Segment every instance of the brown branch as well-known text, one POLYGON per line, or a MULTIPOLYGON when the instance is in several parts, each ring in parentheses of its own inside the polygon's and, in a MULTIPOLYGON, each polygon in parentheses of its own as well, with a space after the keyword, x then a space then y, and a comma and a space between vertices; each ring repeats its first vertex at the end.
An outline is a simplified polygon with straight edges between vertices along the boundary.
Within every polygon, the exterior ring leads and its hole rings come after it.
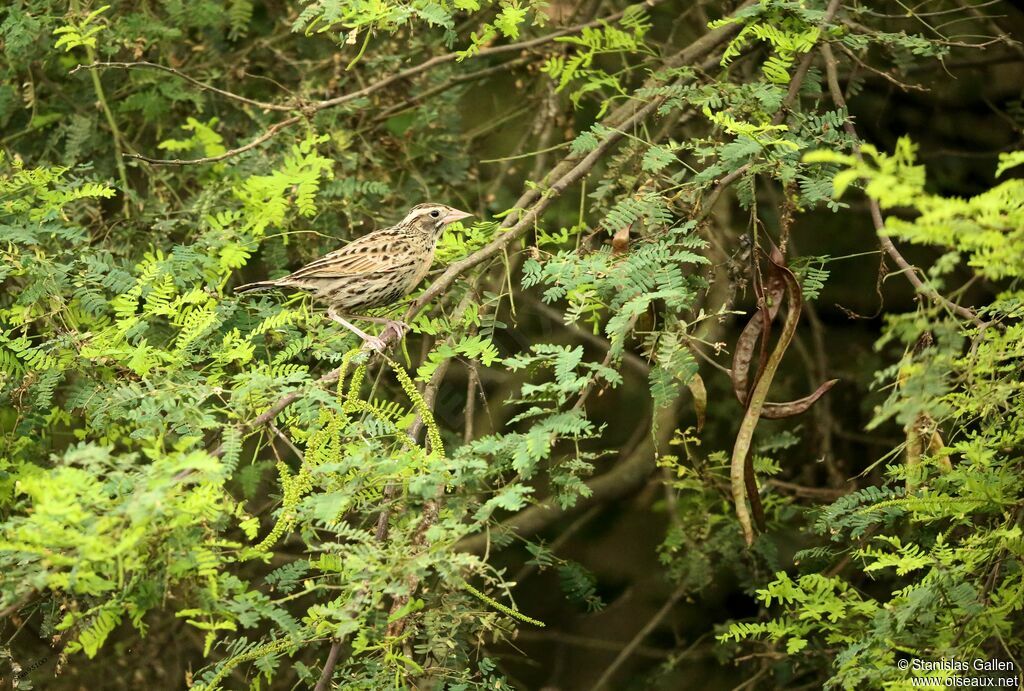
MULTIPOLYGON (((969 6, 961 6, 963 7, 926 12, 915 9, 912 15, 916 18, 921 18, 945 15, 964 12, 969 6)), ((909 17, 908 12, 896 14, 882 12, 864 7, 862 10, 866 15, 884 19, 890 19, 905 20, 909 17)), ((989 0, 973 6, 973 9, 978 9, 997 4, 1002 0, 989 0)))
MULTIPOLYGON (((535 631, 524 628, 516 631, 516 639, 529 642, 556 643, 611 652, 621 651, 621 642, 593 638, 555 631, 535 631)), ((678 654, 673 650, 656 648, 649 646, 639 645, 632 650, 634 655, 656 659, 679 658, 678 654)))
POLYGON ((469 444, 474 438, 474 426, 476 411, 476 401, 477 391, 480 386, 479 373, 476 361, 471 360, 467 362, 467 375, 466 398, 464 414, 463 444, 469 444))
POLYGON ((296 110, 295 105, 269 103, 248 98, 202 82, 174 68, 146 61, 138 61, 134 62, 95 62, 87 65, 81 63, 68 73, 73 75, 81 69, 92 70, 103 68, 112 68, 129 70, 134 69, 146 69, 165 72, 173 75, 203 90, 208 91, 239 102, 266 110, 289 112, 296 110))
POLYGON ((721 180, 708 197, 706 201, 702 200, 700 213, 695 219, 698 224, 709 216, 718 200, 725 190, 729 187, 752 167, 752 163, 747 163, 731 172, 721 179, 721 180))
POLYGON ((1007 54, 993 55, 980 58, 966 58, 961 60, 925 62, 903 66, 901 70, 903 74, 909 75, 936 70, 941 68, 947 72, 960 69, 972 69, 1021 61, 1021 57, 1007 54))
POLYGON ((837 499, 853 491, 853 488, 845 489, 809 487, 790 482, 772 478, 767 480, 766 484, 799 497, 822 500, 828 502, 833 502, 837 499))
MULTIPOLYGON (((893 243, 886 233, 885 224, 878 200, 868 196, 871 218, 882 248, 894 261, 908 280, 919 293, 929 298, 932 302, 941 305, 956 314, 980 326, 982 323, 973 310, 952 302, 924 283, 918 275, 916 268, 909 264, 893 243)), ((827 82, 831 97, 837 107, 846 111, 847 105, 838 82, 837 62, 829 44, 823 42, 821 49, 825 64, 827 82)), ((847 118, 844 123, 844 131, 858 144, 860 139, 851 120, 847 118)), ((860 159, 859 147, 854 154, 860 159)))
MULTIPOLYGON (((243 434, 247 432, 270 423, 283 410, 302 397, 302 391, 293 391, 279 399, 265 411, 251 420, 241 424, 239 428, 243 434)), ((321 385, 330 384, 336 382, 340 376, 341 368, 339 367, 321 376, 316 383, 321 385)), ((211 453, 215 456, 223 455, 223 444, 211 453)))
MULTIPOLYGON (((572 409, 574 411, 578 411, 583 409, 586 402, 596 386, 598 381, 598 376, 591 376, 580 392, 572 409)), ((613 350, 609 347, 601 363, 601 367, 608 368, 612 362, 613 356, 613 350)), ((624 330, 626 334, 631 333, 639 318, 639 315, 634 315, 629 321, 624 330)))
POLYGON ((315 686, 313 691, 329 691, 331 684, 335 668, 339 659, 342 644, 342 640, 336 639, 332 643, 327 660, 326 659, 322 673, 315 686))
MULTIPOLYGON (((279 399, 265 411, 251 420, 240 423, 236 428, 243 435, 262 426, 272 425, 274 418, 286 408, 303 396, 302 391, 292 391, 279 399)), ((316 383, 322 385, 333 383, 337 381, 342 369, 338 367, 328 372, 319 378, 316 383)), ((173 478, 177 481, 181 481, 189 477, 194 473, 190 468, 180 472, 173 478)), ((222 442, 210 452, 211 456, 218 457, 224 454, 224 446, 222 442)))
POLYGON ((262 134, 248 143, 215 156, 204 157, 196 159, 155 159, 138 153, 124 154, 125 157, 137 159, 154 165, 193 165, 217 162, 237 155, 252 149, 269 140, 280 131, 301 121, 303 116, 293 116, 272 125, 262 134))
MULTIPOLYGON (((780 108, 772 119, 772 125, 781 124, 799 98, 799 93, 813 60, 813 52, 809 52, 804 55, 788 85, 787 94, 780 108)), ((822 20, 822 25, 827 23, 838 7, 838 2, 834 0, 829 7, 826 18, 822 20)))
POLYGON ((689 591, 689 587, 684 584, 677 587, 660 609, 655 613, 635 635, 631 641, 621 650, 614 660, 604 671, 592 688, 596 691, 605 687, 609 684, 618 668, 629 659, 643 641, 661 622, 672 610, 683 596, 689 591))
POLYGON ((413 106, 422 101, 447 90, 458 84, 481 79, 497 73, 509 71, 513 68, 528 62, 528 58, 522 57, 487 68, 482 69, 463 75, 456 76, 449 80, 411 96, 404 101, 387 108, 373 118, 373 122, 381 122, 413 106))

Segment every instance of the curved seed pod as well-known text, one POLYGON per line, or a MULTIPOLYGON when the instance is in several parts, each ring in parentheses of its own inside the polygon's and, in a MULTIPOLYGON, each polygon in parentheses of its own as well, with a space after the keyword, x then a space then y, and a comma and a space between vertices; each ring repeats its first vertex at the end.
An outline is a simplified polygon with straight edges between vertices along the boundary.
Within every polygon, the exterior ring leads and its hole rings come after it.
POLYGON ((769 273, 768 289, 761 294, 760 308, 744 329, 737 344, 732 375, 735 393, 746 408, 735 440, 730 463, 730 486, 737 518, 748 546, 754 541, 754 527, 751 517, 763 531, 764 518, 752 462, 752 436, 761 417, 785 417, 803 412, 834 385, 837 380, 826 382, 810 395, 797 401, 783 404, 770 404, 765 400, 778 367, 795 334, 802 309, 803 297, 801 287, 792 271, 786 266, 783 255, 773 243, 767 256, 769 273), (756 340, 761 337, 762 352, 766 354, 770 323, 777 313, 783 292, 788 299, 788 308, 780 335, 770 355, 763 355, 757 378, 747 394, 747 378, 756 340))
POLYGON ((789 271, 785 264, 785 260, 779 249, 768 236, 767 241, 770 245, 770 253, 767 258, 772 263, 768 272, 766 285, 761 281, 754 281, 754 289, 758 299, 759 310, 763 317, 759 352, 758 371, 754 384, 766 365, 768 358, 768 346, 771 335, 771 327, 780 307, 786 288, 784 277, 780 270, 789 271))
POLYGON ((785 284, 789 304, 781 334, 775 346, 760 372, 751 392, 747 406, 736 437, 730 463, 730 483, 737 519, 742 529, 747 546, 753 545, 754 531, 751 517, 760 518, 762 511, 750 457, 753 435, 761 414, 770 387, 778 366, 795 333, 802 306, 802 296, 799 284, 791 271, 770 257, 771 265, 777 269, 776 274, 785 284), (748 510, 747 501, 751 504, 748 510))
MULTIPOLYGON (((770 321, 777 315, 783 296, 783 286, 789 283, 780 276, 781 272, 787 272, 792 277, 794 286, 799 290, 799 285, 790 271, 784 264, 784 259, 777 247, 773 243, 768 259, 773 270, 768 283, 769 289, 763 292, 767 306, 754 314, 741 333, 736 343, 731 374, 733 389, 738 401, 745 406, 748 404, 750 387, 749 376, 749 369, 757 342, 760 336, 763 348, 770 331, 763 326, 766 312, 770 321)), ((760 416, 769 419, 780 419, 797 415, 803 413, 839 381, 834 379, 824 382, 812 393, 802 398, 787 402, 765 402, 760 416)), ((802 308, 802 290, 800 296, 800 305, 802 308)), ((759 369, 764 370, 763 362, 759 369)))
POLYGON ((780 403, 766 402, 762 408, 761 417, 768 419, 780 419, 797 415, 803 413, 823 395, 829 391, 840 380, 832 379, 821 384, 812 394, 790 402, 780 403))
POLYGON ((731 370, 731 378, 734 392, 739 402, 745 405, 748 398, 749 388, 749 381, 748 377, 750 364, 753 357, 755 347, 762 330, 761 323, 763 319, 762 313, 758 310, 751 318, 742 331, 735 345, 731 370))
POLYGON ((748 375, 750 366, 759 337, 763 344, 767 341, 770 331, 765 321, 766 313, 769 324, 776 316, 780 307, 784 292, 784 283, 774 274, 769 280, 769 289, 759 296, 759 302, 764 306, 751 317, 737 341, 735 349, 731 374, 734 392, 741 403, 746 404, 750 387, 748 375))
POLYGON ((766 521, 763 506, 760 499, 760 494, 757 484, 756 475, 753 464, 753 455, 752 448, 748 447, 744 464, 744 478, 747 495, 750 505, 750 511, 753 517, 754 523, 760 532, 764 532, 766 528, 766 521))
POLYGON ((696 429, 698 433, 702 430, 706 419, 707 401, 707 391, 703 380, 699 374, 694 374, 687 385, 693 397, 696 417, 697 418, 696 429))

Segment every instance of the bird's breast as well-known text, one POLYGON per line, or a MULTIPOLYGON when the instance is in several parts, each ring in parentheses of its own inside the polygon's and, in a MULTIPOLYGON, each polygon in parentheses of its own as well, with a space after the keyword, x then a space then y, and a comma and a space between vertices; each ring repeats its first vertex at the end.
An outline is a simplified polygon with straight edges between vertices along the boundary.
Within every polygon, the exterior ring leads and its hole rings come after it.
POLYGON ((429 271, 433 261, 434 249, 432 246, 420 256, 415 266, 413 266, 404 292, 408 294, 415 290, 425 278, 429 271))

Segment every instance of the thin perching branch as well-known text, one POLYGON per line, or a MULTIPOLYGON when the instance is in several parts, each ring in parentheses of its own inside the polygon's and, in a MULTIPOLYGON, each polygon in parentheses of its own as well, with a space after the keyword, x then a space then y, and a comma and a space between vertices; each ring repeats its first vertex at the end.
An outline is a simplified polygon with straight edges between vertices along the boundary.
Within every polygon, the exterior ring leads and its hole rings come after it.
POLYGON ((165 72, 173 75, 203 90, 215 93, 226 98, 266 110, 289 112, 295 110, 295 105, 277 104, 255 100, 202 82, 174 68, 147 61, 123 62, 94 62, 87 65, 81 64, 72 69, 69 74, 74 74, 82 69, 95 70, 102 68, 125 69, 146 69, 165 72))

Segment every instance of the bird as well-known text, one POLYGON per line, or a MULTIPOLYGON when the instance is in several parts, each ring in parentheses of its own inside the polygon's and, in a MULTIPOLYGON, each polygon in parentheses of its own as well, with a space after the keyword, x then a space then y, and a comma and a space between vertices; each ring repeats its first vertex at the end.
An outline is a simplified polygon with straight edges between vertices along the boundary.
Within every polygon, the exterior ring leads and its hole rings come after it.
MULTIPOLYGON (((424 279, 432 264, 436 246, 447 225, 473 215, 439 203, 424 203, 413 207, 398 224, 373 231, 281 278, 244 284, 235 288, 235 294, 263 290, 296 289, 311 293, 313 299, 328 306, 327 316, 361 338, 367 347, 382 352, 386 346, 381 338, 367 334, 345 319, 365 310, 391 304, 410 294, 424 279)), ((359 319, 387 325, 382 333, 393 328, 401 340, 408 326, 395 320, 360 315, 359 319)))

